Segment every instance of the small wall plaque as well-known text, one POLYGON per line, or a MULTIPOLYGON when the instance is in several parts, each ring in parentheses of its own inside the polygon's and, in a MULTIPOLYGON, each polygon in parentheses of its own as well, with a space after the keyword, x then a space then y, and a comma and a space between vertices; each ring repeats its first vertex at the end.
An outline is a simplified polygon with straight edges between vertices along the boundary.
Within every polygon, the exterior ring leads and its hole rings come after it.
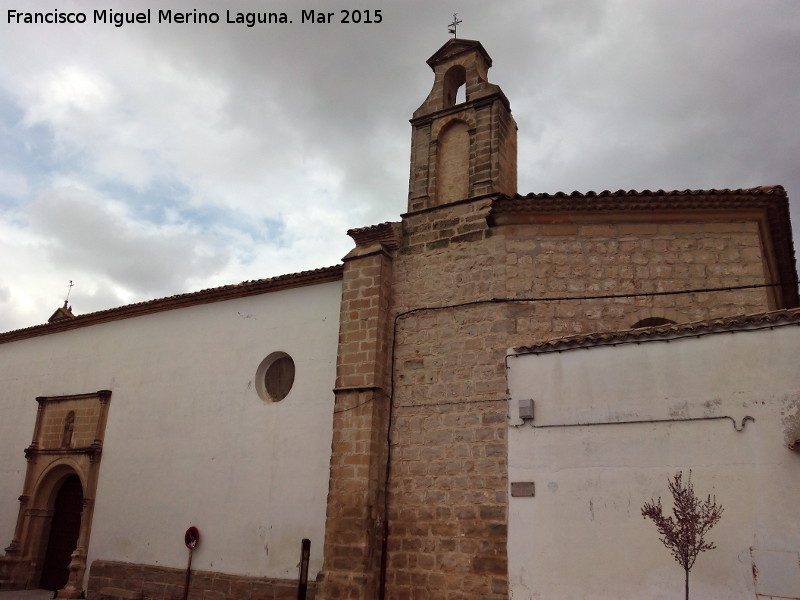
POLYGON ((535 482, 511 482, 511 497, 533 497, 535 494, 535 482))

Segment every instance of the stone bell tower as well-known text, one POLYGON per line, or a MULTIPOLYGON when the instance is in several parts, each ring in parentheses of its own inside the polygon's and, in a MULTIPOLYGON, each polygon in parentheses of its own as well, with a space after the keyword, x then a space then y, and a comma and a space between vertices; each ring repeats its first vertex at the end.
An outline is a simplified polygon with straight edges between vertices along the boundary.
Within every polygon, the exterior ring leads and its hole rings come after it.
POLYGON ((489 83, 487 73, 492 64, 491 58, 478 41, 451 38, 427 62, 435 73, 433 88, 424 102, 415 112, 411 121, 413 127, 408 211, 413 212, 487 194, 502 193, 513 196, 517 190, 517 163, 516 124, 511 114, 509 102, 499 86, 489 83), (456 104, 458 91, 463 84, 466 89, 466 101, 456 104))

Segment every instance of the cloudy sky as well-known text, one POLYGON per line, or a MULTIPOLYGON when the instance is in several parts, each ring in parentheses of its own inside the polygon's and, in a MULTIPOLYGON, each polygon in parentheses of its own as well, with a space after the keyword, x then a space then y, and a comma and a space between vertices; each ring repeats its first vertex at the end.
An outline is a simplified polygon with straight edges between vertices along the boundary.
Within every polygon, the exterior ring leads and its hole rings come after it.
POLYGON ((505 91, 519 126, 519 192, 734 188, 783 184, 793 199, 792 220, 800 225, 800 2, 793 0, 596 0, 454 1, 372 0, 366 3, 264 0, 0 0, 0 332, 44 322, 64 300, 69 280, 75 281, 69 300, 77 314, 188 291, 336 264, 352 245, 345 230, 395 219, 406 210, 411 114, 426 97, 433 79, 425 60, 448 39, 447 24, 456 10, 462 20, 458 36, 480 40, 495 61, 489 77, 505 91), (85 24, 9 24, 9 10, 87 14, 85 24), (153 8, 153 24, 93 24, 94 10, 140 11, 153 8), (227 12, 286 12, 294 23, 248 26, 225 23, 227 12), (158 9, 219 13, 218 24, 156 23, 158 9), (356 6, 380 13, 381 23, 341 24, 341 10, 356 6), (335 12, 332 24, 300 24, 302 9, 335 12))

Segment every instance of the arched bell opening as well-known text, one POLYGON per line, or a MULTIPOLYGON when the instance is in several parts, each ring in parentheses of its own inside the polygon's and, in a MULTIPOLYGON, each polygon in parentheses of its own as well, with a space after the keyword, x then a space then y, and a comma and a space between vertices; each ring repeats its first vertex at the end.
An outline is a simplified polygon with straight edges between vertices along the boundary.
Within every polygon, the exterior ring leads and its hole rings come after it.
POLYGON ((454 65, 445 73, 443 85, 443 92, 444 104, 443 108, 447 108, 466 101, 466 68, 460 65, 454 65))

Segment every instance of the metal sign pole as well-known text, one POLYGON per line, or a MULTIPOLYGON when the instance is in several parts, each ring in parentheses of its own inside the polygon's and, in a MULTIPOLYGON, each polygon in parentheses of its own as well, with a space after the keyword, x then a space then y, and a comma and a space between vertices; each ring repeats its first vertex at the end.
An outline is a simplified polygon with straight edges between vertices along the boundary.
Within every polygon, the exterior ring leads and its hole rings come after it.
POLYGON ((189 592, 193 551, 198 546, 200 539, 199 530, 193 526, 186 529, 184 541, 186 546, 189 550, 188 566, 187 566, 184 590, 183 600, 187 600, 189 592))
POLYGON ((188 564, 186 572, 183 600, 187 600, 189 591, 191 572, 192 557, 193 553, 193 548, 189 548, 189 555, 188 564))
POLYGON ((303 539, 301 547, 301 555, 298 588, 297 600, 306 600, 308 573, 308 569, 310 553, 310 545, 311 543, 309 539, 303 539))

